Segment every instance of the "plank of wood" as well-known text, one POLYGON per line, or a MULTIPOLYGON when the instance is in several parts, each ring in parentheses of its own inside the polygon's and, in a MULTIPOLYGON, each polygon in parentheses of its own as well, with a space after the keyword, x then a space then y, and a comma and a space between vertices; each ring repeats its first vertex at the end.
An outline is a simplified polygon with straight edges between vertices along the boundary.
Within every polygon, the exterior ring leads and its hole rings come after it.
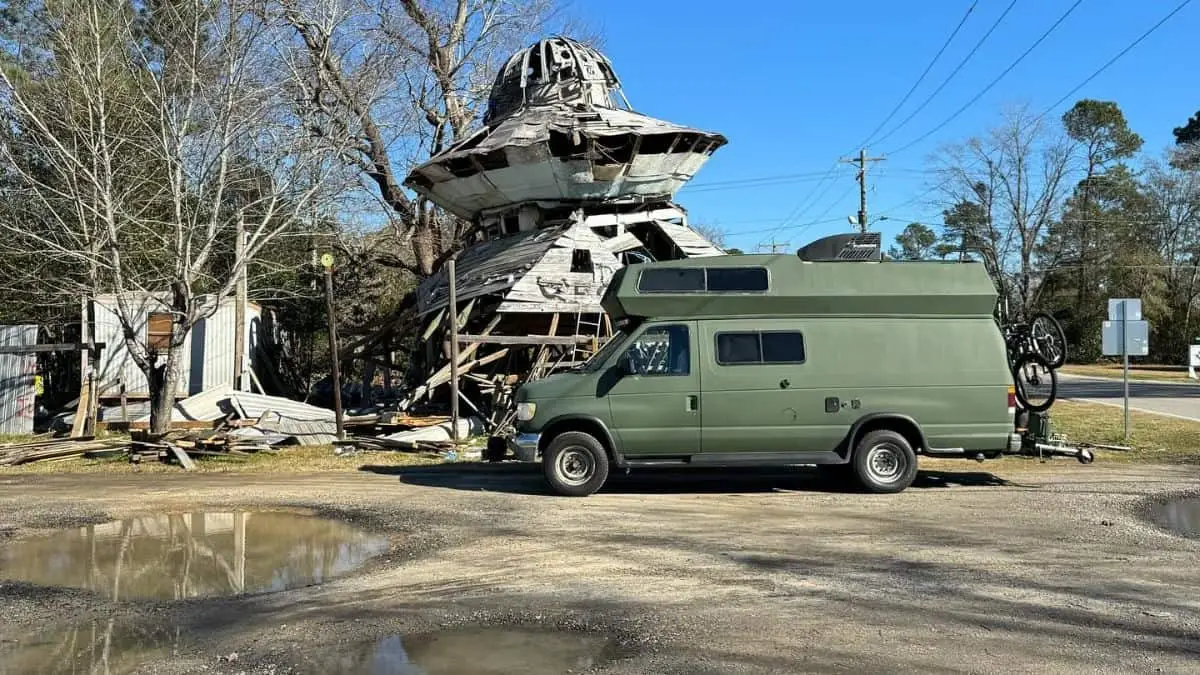
POLYGON ((189 457, 187 452, 181 448, 175 445, 171 445, 167 447, 186 471, 193 471, 196 467, 194 461, 189 457))
POLYGON ((91 376, 89 375, 85 380, 81 389, 74 417, 70 434, 71 438, 77 438, 83 436, 87 419, 87 415, 91 407, 89 402, 91 390, 91 376))
MULTIPOLYGON (((0 346, 0 354, 26 354, 51 352, 80 351, 86 350, 90 347, 88 343, 54 343, 48 344, 22 346, 0 346)), ((95 349, 102 349, 106 346, 105 343, 94 343, 95 349)))

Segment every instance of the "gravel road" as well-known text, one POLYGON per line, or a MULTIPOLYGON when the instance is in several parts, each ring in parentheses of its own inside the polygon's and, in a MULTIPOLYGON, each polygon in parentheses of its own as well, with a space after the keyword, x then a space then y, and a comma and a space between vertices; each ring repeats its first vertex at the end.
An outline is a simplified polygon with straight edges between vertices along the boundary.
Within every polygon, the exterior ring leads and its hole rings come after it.
POLYGON ((354 574, 319 585, 260 595, 167 602, 109 602, 84 592, 0 581, 0 673, 7 673, 3 655, 53 627, 92 619, 153 628, 177 636, 175 652, 139 655, 143 672, 317 672, 330 657, 342 657, 387 634, 408 635, 450 626, 533 626, 604 634, 614 644, 596 673, 997 672, 1197 672, 1200 652, 1200 541, 1167 533, 1143 518, 1152 503, 1200 489, 1200 469, 1002 460, 995 463, 931 462, 914 487, 899 495, 875 496, 828 491, 805 471, 773 476, 756 472, 650 473, 615 478, 606 491, 582 500, 547 496, 535 468, 507 465, 365 470, 359 475, 269 476, 0 476, 0 546, 13 546, 45 529, 91 523, 151 511, 237 506, 309 508, 391 536, 393 549, 354 574))

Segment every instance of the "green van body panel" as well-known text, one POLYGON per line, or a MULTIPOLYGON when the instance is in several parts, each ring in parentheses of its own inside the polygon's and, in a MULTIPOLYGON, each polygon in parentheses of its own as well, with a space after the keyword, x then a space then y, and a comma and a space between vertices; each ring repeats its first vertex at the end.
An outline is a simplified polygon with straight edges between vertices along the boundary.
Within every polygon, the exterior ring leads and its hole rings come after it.
POLYGON ((616 273, 603 299, 603 307, 623 330, 584 367, 523 385, 516 400, 537 404, 533 419, 517 423, 518 434, 540 436, 539 448, 574 422, 605 426, 604 439, 618 466, 664 458, 704 464, 705 458, 746 459, 746 463, 844 463, 850 459, 849 436, 856 423, 903 418, 915 423, 925 443, 917 452, 958 451, 991 455, 1010 447, 1014 425, 1008 396, 1011 379, 1002 336, 992 314, 998 294, 980 264, 925 262, 806 262, 787 254, 714 257, 626 266, 616 273), (652 268, 760 267, 767 268, 770 287, 764 291, 639 293, 638 277, 652 268), (803 340, 803 361, 789 363, 719 364, 716 343, 721 332, 800 332, 803 340), (662 372, 631 375, 624 363, 632 351, 635 362, 654 347, 671 350, 655 360, 662 372))

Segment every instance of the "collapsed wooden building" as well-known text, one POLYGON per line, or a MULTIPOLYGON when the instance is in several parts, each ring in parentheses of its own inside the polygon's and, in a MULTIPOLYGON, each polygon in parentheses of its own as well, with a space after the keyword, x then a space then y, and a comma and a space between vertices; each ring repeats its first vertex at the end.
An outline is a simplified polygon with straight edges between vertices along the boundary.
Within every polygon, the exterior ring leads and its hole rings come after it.
POLYGON ((459 334, 459 388, 463 406, 487 420, 493 434, 507 425, 512 391, 523 382, 575 366, 592 355, 613 332, 599 301, 614 272, 627 264, 724 254, 721 250, 689 227, 686 211, 673 201, 674 195, 726 141, 723 136, 648 117, 629 108, 611 65, 601 53, 565 37, 554 37, 536 43, 514 55, 501 70, 494 85, 483 127, 414 169, 404 184, 448 211, 477 225, 475 239, 455 258, 455 319, 450 318, 450 283, 447 266, 421 283, 416 292, 421 334, 413 372, 421 374, 401 403, 411 408, 431 399, 446 401, 451 374, 450 339, 459 334))

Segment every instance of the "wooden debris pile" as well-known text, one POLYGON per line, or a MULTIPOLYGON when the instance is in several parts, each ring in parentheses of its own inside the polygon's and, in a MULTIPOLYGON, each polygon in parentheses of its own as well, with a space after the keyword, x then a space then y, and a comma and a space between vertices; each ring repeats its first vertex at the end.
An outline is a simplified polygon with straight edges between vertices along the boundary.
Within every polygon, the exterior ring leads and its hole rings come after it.
POLYGON ((78 438, 49 438, 19 443, 0 445, 0 466, 12 466, 37 462, 62 461, 85 457, 95 457, 103 455, 122 452, 130 446, 128 440, 121 438, 109 438, 82 437, 78 438))
MULTIPOLYGON (((416 416, 396 411, 381 411, 369 424, 364 416, 355 424, 345 423, 346 428, 354 432, 346 440, 335 443, 340 447, 351 447, 362 450, 397 450, 440 454, 452 451, 456 448, 452 439, 450 418, 445 416, 416 416)), ((483 433, 484 421, 478 417, 459 420, 459 439, 483 433)))

